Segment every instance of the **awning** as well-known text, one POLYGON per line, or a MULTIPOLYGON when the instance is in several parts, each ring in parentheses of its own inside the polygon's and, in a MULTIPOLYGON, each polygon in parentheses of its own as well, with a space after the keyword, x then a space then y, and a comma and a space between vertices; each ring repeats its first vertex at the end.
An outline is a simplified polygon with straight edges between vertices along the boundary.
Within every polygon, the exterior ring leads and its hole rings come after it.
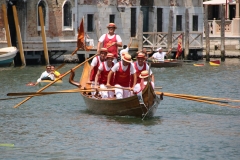
MULTIPOLYGON (((212 5, 219 5, 224 4, 222 5, 226 4, 226 0, 209 0, 211 1, 207 1, 203 2, 203 4, 212 5)), ((236 4, 236 1, 234 0, 227 0, 227 3, 230 4, 236 4)))

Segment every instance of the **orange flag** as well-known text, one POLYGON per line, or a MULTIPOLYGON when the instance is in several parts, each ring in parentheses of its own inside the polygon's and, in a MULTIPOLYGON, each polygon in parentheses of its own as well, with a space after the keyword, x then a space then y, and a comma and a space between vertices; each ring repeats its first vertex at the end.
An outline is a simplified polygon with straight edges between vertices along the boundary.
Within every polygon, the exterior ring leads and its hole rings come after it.
POLYGON ((80 26, 78 32, 77 47, 87 51, 88 51, 94 46, 86 46, 85 43, 84 27, 84 18, 82 18, 82 20, 80 24, 80 26))
POLYGON ((178 38, 178 46, 176 56, 176 60, 180 55, 181 57, 182 51, 182 36, 181 34, 178 38))

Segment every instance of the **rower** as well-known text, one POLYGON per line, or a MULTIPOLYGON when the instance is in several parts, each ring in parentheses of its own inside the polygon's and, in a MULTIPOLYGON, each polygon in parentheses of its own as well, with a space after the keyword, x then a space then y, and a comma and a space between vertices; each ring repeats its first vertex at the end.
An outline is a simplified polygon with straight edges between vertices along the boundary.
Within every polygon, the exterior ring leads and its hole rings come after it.
MULTIPOLYGON (((143 70, 148 70, 149 72, 149 67, 147 63, 145 61, 146 55, 143 53, 141 52, 136 56, 137 60, 137 61, 133 63, 133 65, 136 71, 137 81, 137 83, 140 83, 141 82, 141 78, 139 76, 143 70)), ((133 84, 133 78, 131 75, 131 81, 130 79, 131 83, 130 83, 131 85, 129 86, 134 87, 133 84)), ((150 72, 151 77, 153 80, 154 82, 154 78, 151 69, 150 72)))
MULTIPOLYGON (((105 86, 111 86, 110 81, 113 74, 114 73, 115 73, 114 80, 115 90, 115 94, 117 99, 126 98, 130 96, 130 94, 129 90, 125 89, 121 89, 124 87, 130 87, 130 76, 133 75, 133 85, 135 86, 137 78, 136 75, 136 71, 132 64, 131 55, 130 55, 126 52, 127 53, 123 53, 122 61, 119 62, 114 65, 108 75, 107 85, 105 86)), ((132 87, 130 90, 133 89, 132 87)))
MULTIPOLYGON (((107 83, 108 74, 113 66, 114 65, 113 61, 114 57, 114 54, 110 53, 108 53, 106 57, 106 61, 102 62, 98 68, 98 71, 95 78, 95 87, 98 88, 98 84, 99 82, 99 87, 102 89, 107 89, 107 87, 105 86, 107 83)), ((112 91, 100 91, 100 93, 101 97, 105 99, 108 98, 114 98, 114 92, 112 91)), ((110 82, 111 85, 113 85, 113 77, 112 75, 110 82)))
POLYGON ((100 53, 100 55, 93 58, 88 76, 88 83, 89 83, 93 84, 95 80, 95 77, 97 73, 99 65, 103 62, 105 61, 105 56, 106 58, 107 52, 108 52, 106 48, 101 48, 100 53))
MULTIPOLYGON (((145 71, 142 71, 140 75, 139 76, 139 77, 141 81, 141 82, 136 84, 134 87, 133 91, 135 92, 133 93, 137 93, 136 94, 140 92, 144 89, 147 84, 148 80, 149 75, 150 76, 148 71, 147 70, 143 70, 145 71)), ((152 87, 154 88, 154 82, 150 80, 151 82, 152 87)))

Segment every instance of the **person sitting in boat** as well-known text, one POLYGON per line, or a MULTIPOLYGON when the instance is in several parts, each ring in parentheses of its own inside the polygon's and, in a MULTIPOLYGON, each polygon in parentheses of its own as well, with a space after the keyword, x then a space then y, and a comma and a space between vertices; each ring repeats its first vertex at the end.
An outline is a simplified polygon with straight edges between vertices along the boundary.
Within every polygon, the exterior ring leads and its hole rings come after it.
POLYGON ((99 56, 94 57, 91 63, 91 65, 88 77, 88 83, 89 83, 93 84, 95 80, 96 74, 97 74, 99 65, 103 62, 104 62, 108 51, 107 50, 106 48, 101 48, 99 56))
MULTIPOLYGON (((138 76, 140 75, 142 71, 147 70, 149 71, 149 67, 147 63, 145 61, 146 55, 144 53, 140 52, 136 57, 137 59, 138 60, 134 62, 133 65, 136 71, 137 81, 137 83, 140 83, 141 82, 141 78, 138 76)), ((134 87, 133 84, 133 76, 131 76, 131 81, 130 79, 131 85, 129 86, 134 87)), ((150 74, 152 79, 154 80, 154 78, 152 74, 152 72, 150 69, 150 74)))
POLYGON ((131 57, 132 56, 127 53, 123 53, 122 61, 119 62, 114 65, 108 75, 107 83, 106 87, 111 86, 110 81, 113 74, 115 73, 114 79, 115 91, 116 98, 119 99, 126 98, 130 96, 130 91, 128 91, 133 89, 134 88, 129 88, 130 86, 130 76, 133 75, 133 85, 135 86, 137 78, 136 75, 136 71, 132 63, 131 57), (123 89, 124 86, 127 89, 123 89))
POLYGON ((167 52, 163 52, 161 47, 156 50, 157 52, 152 55, 153 56, 149 58, 153 60, 153 61, 156 60, 162 62, 164 62, 165 56, 170 53, 172 49, 168 49, 170 50, 167 52))
MULTIPOLYGON (((150 76, 148 70, 144 70, 144 72, 143 70, 139 76, 140 80, 140 83, 138 83, 135 85, 133 90, 135 94, 136 93, 137 94, 143 90, 147 84, 149 75, 151 78, 151 74, 150 76)), ((154 89, 154 83, 153 79, 150 78, 151 84, 154 89)))
POLYGON ((46 71, 44 71, 41 75, 39 79, 38 77, 37 83, 38 83, 42 80, 54 80, 54 78, 55 77, 51 76, 51 65, 47 65, 46 67, 46 71))
POLYGON ((116 34, 115 33, 115 29, 117 29, 117 26, 113 23, 109 23, 107 27, 108 28, 108 32, 107 34, 103 34, 99 39, 98 45, 97 48, 98 53, 100 52, 100 48, 102 45, 105 49, 106 47, 108 51, 109 52, 114 54, 114 63, 117 63, 118 53, 118 47, 122 47, 122 40, 120 36, 116 34))
MULTIPOLYGON (((115 64, 113 63, 114 55, 112 53, 108 53, 106 57, 106 61, 102 62, 99 67, 98 70, 98 71, 95 78, 95 87, 98 88, 98 84, 99 82, 99 87, 102 89, 107 89, 107 87, 105 85, 107 84, 107 80, 108 74, 113 66, 115 64)), ((114 92, 112 91, 100 91, 100 93, 101 97, 105 99, 108 98, 113 98, 114 96, 114 92)), ((113 77, 112 75, 110 82, 111 85, 113 85, 113 77)))

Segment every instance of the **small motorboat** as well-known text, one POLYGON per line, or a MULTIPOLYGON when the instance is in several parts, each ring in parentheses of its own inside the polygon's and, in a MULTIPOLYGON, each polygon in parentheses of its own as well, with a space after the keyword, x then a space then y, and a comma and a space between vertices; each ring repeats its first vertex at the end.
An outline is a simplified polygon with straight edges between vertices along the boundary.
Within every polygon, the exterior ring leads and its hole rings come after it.
POLYGON ((0 66, 8 66, 12 63, 14 58, 16 55, 16 54, 18 51, 16 47, 3 47, 5 48, 1 48, 0 51, 0 66))

